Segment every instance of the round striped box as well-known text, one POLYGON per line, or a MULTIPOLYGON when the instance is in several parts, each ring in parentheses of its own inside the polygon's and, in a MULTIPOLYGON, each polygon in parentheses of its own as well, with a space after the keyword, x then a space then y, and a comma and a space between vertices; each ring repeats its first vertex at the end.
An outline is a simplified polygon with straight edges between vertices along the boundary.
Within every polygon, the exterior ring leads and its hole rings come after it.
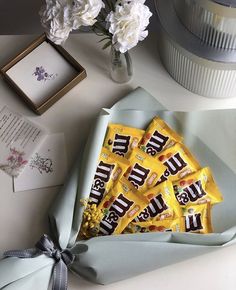
POLYGON ((220 49, 236 49, 236 1, 224 0, 215 1, 211 0, 174 0, 175 9, 178 16, 181 21, 190 31, 201 39, 205 43, 213 46, 220 49))
POLYGON ((165 67, 172 77, 184 87, 193 92, 207 97, 218 98, 223 98, 236 97, 236 50, 232 50, 228 51, 224 50, 220 50, 208 45, 203 45, 201 40, 189 31, 182 23, 176 14, 173 1, 171 0, 155 0, 156 7, 158 18, 158 28, 159 36, 158 45, 161 59, 165 67))

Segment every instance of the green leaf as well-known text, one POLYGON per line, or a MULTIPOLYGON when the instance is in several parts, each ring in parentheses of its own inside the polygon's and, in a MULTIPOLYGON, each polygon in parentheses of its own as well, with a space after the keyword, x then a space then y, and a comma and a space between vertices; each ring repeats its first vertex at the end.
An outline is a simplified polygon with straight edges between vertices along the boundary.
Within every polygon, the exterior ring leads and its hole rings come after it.
POLYGON ((110 10, 114 10, 114 6, 112 1, 110 0, 104 0, 105 3, 110 10))
POLYGON ((109 47, 112 43, 111 39, 110 41, 109 41, 101 48, 104 49, 105 49, 109 47))
POLYGON ((104 33, 96 31, 96 28, 94 27, 92 27, 92 31, 97 35, 101 37, 101 36, 105 36, 104 33))
POLYGON ((106 37, 105 37, 98 41, 99 43, 107 39, 111 40, 110 39, 110 37, 108 36, 106 37))
POLYGON ((108 32, 102 24, 98 22, 97 21, 94 25, 94 27, 106 34, 108 33, 108 32))
POLYGON ((114 5, 113 1, 111 1, 111 7, 114 12, 115 10, 115 3, 114 5))

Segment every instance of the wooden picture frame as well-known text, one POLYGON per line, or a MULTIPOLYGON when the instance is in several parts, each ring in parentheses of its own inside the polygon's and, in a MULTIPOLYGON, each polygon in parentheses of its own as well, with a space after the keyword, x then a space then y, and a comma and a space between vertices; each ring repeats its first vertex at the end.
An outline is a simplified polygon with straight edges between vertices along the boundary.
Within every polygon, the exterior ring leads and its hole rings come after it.
MULTIPOLYGON (((85 69, 62 47, 54 44, 43 34, 29 45, 27 48, 22 51, 1 69, 1 73, 6 81, 11 85, 13 89, 17 92, 30 107, 34 112, 40 115, 43 113, 75 86, 87 76, 85 69), (10 72, 12 68, 18 64, 22 60, 26 58, 37 48, 45 43, 51 44, 49 45, 54 48, 56 53, 57 51, 63 59, 70 65, 73 70, 73 75, 66 84, 62 86, 58 85, 58 88, 54 88, 55 93, 50 94, 46 97, 39 103, 34 102, 32 97, 28 94, 20 86, 14 78, 10 76, 10 72)), ((36 75, 35 71, 32 75, 36 75)))

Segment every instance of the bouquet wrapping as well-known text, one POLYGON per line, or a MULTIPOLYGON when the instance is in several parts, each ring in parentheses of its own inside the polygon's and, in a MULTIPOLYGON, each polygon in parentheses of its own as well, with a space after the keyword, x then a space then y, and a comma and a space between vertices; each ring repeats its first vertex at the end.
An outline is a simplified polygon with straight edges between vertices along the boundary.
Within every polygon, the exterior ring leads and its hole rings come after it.
MULTIPOLYGON (((124 279, 190 258, 217 250, 223 247, 233 245, 236 241, 236 210, 235 212, 236 196, 234 190, 236 186, 236 156, 235 152, 236 132, 232 130, 232 126, 236 121, 236 110, 201 111, 197 112, 169 112, 142 88, 137 88, 110 109, 102 109, 88 138, 85 148, 79 152, 78 159, 63 188, 54 203, 49 215, 51 234, 58 247, 63 250, 67 249, 72 253, 74 258, 68 265, 69 270, 95 283, 106 284, 124 279), (164 120, 174 129, 184 137, 185 143, 197 158, 203 167, 207 165, 212 169, 216 181, 224 197, 224 202, 213 209, 213 219, 214 233, 205 235, 173 232, 128 234, 97 237, 82 241, 77 238, 82 220, 83 210, 80 200, 88 198, 97 164, 98 159, 107 129, 108 123, 120 123, 130 126, 144 129, 156 114, 164 120)), ((8 257, 0 260, 0 289, 9 290, 25 290, 29 289, 42 290, 48 288, 53 271, 58 260, 42 253, 41 255, 31 255, 27 257, 8 257)))

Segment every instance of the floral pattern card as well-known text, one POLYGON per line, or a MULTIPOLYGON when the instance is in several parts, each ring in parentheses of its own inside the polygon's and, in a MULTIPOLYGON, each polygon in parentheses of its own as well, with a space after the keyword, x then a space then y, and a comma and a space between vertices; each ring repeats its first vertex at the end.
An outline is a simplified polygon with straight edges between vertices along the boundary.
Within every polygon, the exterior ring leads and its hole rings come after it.
POLYGON ((47 131, 39 126, 30 121, 19 114, 12 111, 7 107, 4 107, 0 112, 0 169, 12 176, 18 176, 23 170, 29 161, 31 156, 37 148, 44 140, 47 134, 47 131))
POLYGON ((58 133, 56 134, 48 135, 43 144, 39 148, 32 156, 29 161, 23 173, 18 177, 13 179, 14 184, 13 186, 15 192, 23 191, 54 186, 63 185, 67 172, 67 159, 65 146, 64 133, 58 133))

